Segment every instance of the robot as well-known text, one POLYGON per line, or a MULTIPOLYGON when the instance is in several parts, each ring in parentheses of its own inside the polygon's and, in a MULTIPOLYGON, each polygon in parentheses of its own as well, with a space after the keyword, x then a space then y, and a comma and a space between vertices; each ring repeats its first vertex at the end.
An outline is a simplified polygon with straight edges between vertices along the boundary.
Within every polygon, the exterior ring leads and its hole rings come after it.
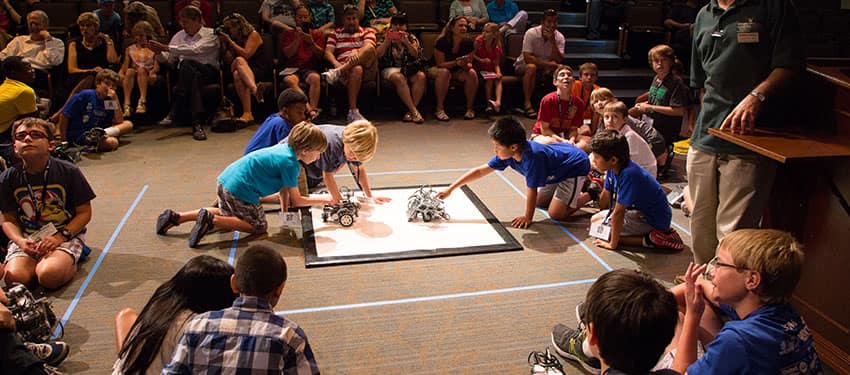
POLYGON ((353 200, 352 200, 354 193, 345 186, 340 187, 340 192, 343 196, 343 200, 336 204, 330 205, 326 205, 323 207, 322 218, 323 222, 334 221, 344 227, 349 227, 353 225, 358 214, 359 210, 359 203, 353 200))
POLYGON ((435 197, 437 192, 430 187, 422 186, 411 195, 408 200, 408 222, 413 221, 420 216, 424 222, 429 222, 437 218, 441 218, 448 221, 451 217, 445 211, 444 201, 435 197))

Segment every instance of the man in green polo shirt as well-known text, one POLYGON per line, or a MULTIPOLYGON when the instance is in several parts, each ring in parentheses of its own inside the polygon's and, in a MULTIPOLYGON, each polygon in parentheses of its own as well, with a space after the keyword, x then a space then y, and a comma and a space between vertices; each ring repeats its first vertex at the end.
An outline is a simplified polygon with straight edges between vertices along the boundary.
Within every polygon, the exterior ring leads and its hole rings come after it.
POLYGON ((699 12, 695 25, 691 67, 691 86, 701 89, 703 105, 696 122, 687 159, 689 187, 694 204, 691 225, 695 263, 704 264, 713 258, 719 239, 736 229, 758 227, 774 180, 776 165, 773 161, 709 134, 708 128, 718 128, 736 133, 748 133, 754 129, 762 102, 776 96, 782 89, 781 85, 803 69, 805 60, 796 9, 790 0, 713 0, 699 12))
POLYGON ((30 114, 35 115, 37 111, 36 102, 36 94, 30 86, 35 80, 35 73, 30 63, 24 61, 20 56, 9 56, 3 62, 3 74, 6 78, 0 86, 0 156, 9 161, 14 153, 10 128, 13 122, 23 115, 30 114))

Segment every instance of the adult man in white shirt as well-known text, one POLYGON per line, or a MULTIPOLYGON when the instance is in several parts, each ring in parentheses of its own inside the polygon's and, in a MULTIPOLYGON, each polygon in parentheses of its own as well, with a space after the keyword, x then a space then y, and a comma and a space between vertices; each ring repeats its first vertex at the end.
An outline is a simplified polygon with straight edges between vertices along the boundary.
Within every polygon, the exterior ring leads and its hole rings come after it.
POLYGON ((537 113, 530 101, 535 88, 538 77, 549 78, 562 61, 564 56, 565 36, 557 30, 558 13, 554 10, 550 9, 544 11, 544 17, 542 25, 528 29, 523 38, 522 53, 518 58, 515 64, 516 75, 522 76, 524 99, 524 104, 523 108, 526 116, 536 119, 537 113))
POLYGON ((33 86, 39 89, 47 89, 47 70, 60 64, 64 61, 65 46, 62 40, 52 37, 48 31, 49 21, 47 14, 40 10, 34 10, 27 15, 27 23, 30 34, 15 37, 0 53, 0 60, 10 56, 17 56, 22 57, 24 61, 29 63, 36 71, 36 79, 33 86))
POLYGON ((207 117, 203 102, 202 91, 203 86, 217 82, 219 78, 219 39, 211 28, 203 27, 202 14, 199 8, 192 6, 185 6, 179 13, 182 30, 175 34, 167 46, 161 43, 151 40, 149 44, 154 51, 160 53, 171 62, 176 64, 176 82, 175 99, 172 104, 171 118, 176 119, 180 113, 188 110, 191 114, 191 118, 193 129, 193 138, 200 141, 206 139, 206 134, 203 128, 204 123, 207 117))

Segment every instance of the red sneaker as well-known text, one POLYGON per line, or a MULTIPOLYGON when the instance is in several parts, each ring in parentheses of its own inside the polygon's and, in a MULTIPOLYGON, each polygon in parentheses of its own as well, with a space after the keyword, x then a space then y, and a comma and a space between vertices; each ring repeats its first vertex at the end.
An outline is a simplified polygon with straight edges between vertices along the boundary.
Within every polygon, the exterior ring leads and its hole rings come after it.
POLYGON ((680 250, 684 249, 684 244, 680 236, 674 228, 670 228, 668 231, 652 230, 649 235, 649 242, 654 246, 658 248, 667 248, 675 250, 680 250))

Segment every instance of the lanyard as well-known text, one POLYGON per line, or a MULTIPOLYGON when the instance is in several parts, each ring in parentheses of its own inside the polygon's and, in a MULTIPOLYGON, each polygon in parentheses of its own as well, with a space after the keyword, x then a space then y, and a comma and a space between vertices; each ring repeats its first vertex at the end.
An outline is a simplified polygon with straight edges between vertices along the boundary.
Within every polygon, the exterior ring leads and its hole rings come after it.
MULTIPOLYGON (((571 118, 569 118, 569 110, 571 106, 572 101, 572 97, 571 96, 570 100, 567 105, 567 112, 568 110, 566 117, 563 113, 561 104, 560 93, 557 93, 557 101, 558 115, 559 119, 563 118, 567 118, 568 121, 571 121, 571 118)), ((571 124, 561 124, 561 128, 564 129, 571 127, 571 124)))
POLYGON ((23 176, 25 181, 27 185, 28 193, 33 201, 33 205, 35 206, 35 217, 34 224, 39 226, 42 208, 46 205, 45 198, 46 198, 46 194, 48 178, 48 172, 50 167, 50 163, 49 158, 46 166, 43 177, 43 185, 41 193, 41 206, 36 199, 34 191, 29 181, 27 172, 24 170, 23 176))
POLYGON ((613 179, 606 176, 606 180, 609 186, 613 186, 613 190, 609 204, 609 208, 605 218, 602 223, 607 225, 610 223, 610 219, 612 215, 615 206, 616 206, 617 202, 619 187, 619 181, 615 186, 613 179))
MULTIPOLYGON (((659 105, 663 97, 658 94, 659 89, 663 87, 664 80, 655 79, 649 94, 649 104, 654 105, 659 105)), ((671 72, 667 75, 672 74, 671 72)), ((666 81, 666 76, 665 79, 666 81)))
POLYGON ((346 164, 353 177, 358 188, 365 193, 359 181, 360 172, 359 164, 356 166, 358 167, 356 173, 353 166, 354 163, 350 162, 351 161, 346 161, 346 164))

